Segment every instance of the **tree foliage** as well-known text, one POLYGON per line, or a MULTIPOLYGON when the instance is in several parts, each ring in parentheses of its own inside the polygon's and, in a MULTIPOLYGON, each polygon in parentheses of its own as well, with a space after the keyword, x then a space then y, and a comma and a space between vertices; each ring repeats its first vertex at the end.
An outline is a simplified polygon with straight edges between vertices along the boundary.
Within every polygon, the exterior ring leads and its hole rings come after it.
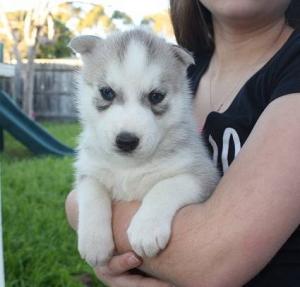
POLYGON ((55 34, 54 39, 50 42, 45 44, 41 44, 38 49, 37 58, 46 58, 50 59, 59 58, 65 58, 70 57, 72 53, 68 46, 67 46, 70 41, 74 36, 74 35, 71 31, 62 21, 55 19, 54 20, 55 34))
POLYGON ((158 33, 162 33, 167 36, 172 37, 174 34, 170 18, 169 13, 168 11, 163 11, 161 12, 145 16, 141 21, 141 25, 145 25, 150 26, 154 31, 158 33))
POLYGON ((52 13, 55 19, 65 24, 71 19, 75 17, 78 17, 82 11, 82 9, 78 6, 74 6, 73 3, 69 2, 65 2, 58 5, 53 9, 52 13))
POLYGON ((111 19, 115 20, 113 19, 118 19, 123 21, 123 24, 127 25, 128 24, 133 24, 133 21, 131 17, 124 12, 117 10, 115 10, 112 15, 111 18, 111 19))
POLYGON ((51 17, 49 2, 50 1, 46 0, 37 3, 32 9, 25 12, 6 13, 0 9, 0 19, 3 31, 5 33, 7 41, 11 43, 13 56, 16 60, 14 83, 14 87, 15 97, 18 99, 22 98, 22 106, 24 111, 28 116, 32 117, 34 116, 33 105, 34 71, 34 63, 39 45, 53 39, 54 33, 54 26, 53 17, 51 17), (24 52, 21 45, 25 45, 25 55, 23 55, 24 52), (26 63, 24 62, 24 58, 26 58, 26 63))
MULTIPOLYGON (((18 41, 18 47, 22 58, 26 57, 26 46, 23 40, 24 36, 24 23, 26 15, 26 11, 16 11, 14 12, 7 12, 6 15, 7 19, 9 22, 11 26, 12 30, 16 36, 16 40, 18 41)), ((0 42, 4 43, 5 48, 4 53, 4 57, 5 61, 10 61, 14 58, 15 58, 13 54, 13 46, 14 42, 12 38, 8 36, 8 35, 4 30, 6 29, 3 24, 1 20, 0 23, 0 42)))
POLYGON ((91 28, 96 28, 100 26, 105 29, 104 30, 108 32, 114 30, 115 28, 111 18, 105 13, 105 8, 101 5, 96 5, 98 6, 94 6, 91 8, 85 13, 80 13, 83 15, 81 15, 77 25, 77 30, 79 31, 83 31, 84 29, 91 28))

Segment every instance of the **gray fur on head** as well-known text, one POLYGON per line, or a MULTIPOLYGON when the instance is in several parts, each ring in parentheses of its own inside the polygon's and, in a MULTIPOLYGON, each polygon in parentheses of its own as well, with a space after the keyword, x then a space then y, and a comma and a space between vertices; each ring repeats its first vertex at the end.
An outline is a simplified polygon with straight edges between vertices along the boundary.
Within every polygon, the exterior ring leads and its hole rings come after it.
POLYGON ((103 40, 102 39, 96 36, 90 35, 81 35, 83 36, 79 36, 72 39, 68 45, 74 52, 82 54, 90 53, 97 45, 99 43, 103 40))
POLYGON ((181 47, 176 45, 173 45, 172 48, 174 52, 174 54, 181 62, 187 66, 191 66, 189 65, 195 64, 194 58, 193 57, 188 51, 181 47))
MULTIPOLYGON (((188 51, 177 45, 168 44, 165 40, 156 37, 151 33, 145 31, 141 29, 136 29, 122 33, 116 32, 109 36, 105 41, 99 37, 91 35, 84 35, 78 36, 72 39, 68 45, 73 51, 82 55, 83 57, 87 54, 92 54, 93 50, 100 48, 100 43, 105 43, 106 47, 112 50, 116 50, 112 48, 118 48, 118 55, 121 59, 130 40, 134 38, 148 46, 149 55, 154 57, 157 52, 158 45, 164 48, 168 47, 169 51, 172 52, 176 59, 182 64, 186 67, 194 63, 193 56, 188 51)), ((109 50, 104 47, 102 48, 107 51, 109 50)))

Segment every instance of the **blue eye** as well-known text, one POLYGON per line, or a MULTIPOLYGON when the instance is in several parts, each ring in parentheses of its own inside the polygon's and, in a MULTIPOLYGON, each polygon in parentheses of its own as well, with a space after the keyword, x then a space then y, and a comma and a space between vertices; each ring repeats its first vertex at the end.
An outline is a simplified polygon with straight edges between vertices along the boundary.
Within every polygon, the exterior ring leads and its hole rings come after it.
POLYGON ((102 97, 105 101, 109 101, 112 102, 116 95, 114 91, 114 90, 109 87, 102 87, 104 88, 100 88, 99 91, 102 97))
POLYGON ((151 92, 148 96, 149 101, 152 105, 156 105, 163 101, 166 95, 166 94, 163 93, 159 91, 155 91, 155 90, 151 92))

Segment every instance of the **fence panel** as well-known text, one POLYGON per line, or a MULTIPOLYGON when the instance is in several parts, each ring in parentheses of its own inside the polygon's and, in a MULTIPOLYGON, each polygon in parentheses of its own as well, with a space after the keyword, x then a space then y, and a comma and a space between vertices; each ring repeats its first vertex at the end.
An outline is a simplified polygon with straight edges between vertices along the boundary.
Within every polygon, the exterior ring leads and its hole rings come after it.
POLYGON ((34 102, 35 117, 38 119, 73 120, 77 118, 74 102, 74 96, 76 89, 74 83, 75 70, 79 68, 77 64, 62 64, 52 63, 40 64, 35 64, 34 102))

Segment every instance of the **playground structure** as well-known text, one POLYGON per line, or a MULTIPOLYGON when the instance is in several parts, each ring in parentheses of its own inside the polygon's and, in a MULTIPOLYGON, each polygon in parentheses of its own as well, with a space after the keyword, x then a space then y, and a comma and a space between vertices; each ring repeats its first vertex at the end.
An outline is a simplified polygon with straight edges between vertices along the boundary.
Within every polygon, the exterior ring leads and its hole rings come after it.
POLYGON ((4 92, 5 91, 0 90, 0 150, 4 150, 4 137, 3 130, 5 130, 22 143, 30 150, 35 154, 50 154, 59 156, 74 155, 74 150, 68 147, 61 143, 52 136, 42 127, 37 123, 24 114, 18 106, 14 103, 9 95, 4 92))
MULTIPOLYGON (((35 154, 48 154, 60 156, 74 155, 74 150, 61 143, 52 136, 42 127, 38 123, 31 119, 15 104, 10 96, 0 88, 0 153, 4 148, 4 129, 8 132, 35 154)), ((3 59, 3 44, 0 42, 0 77, 10 78, 14 77, 15 71, 13 66, 2 63, 3 59)))

